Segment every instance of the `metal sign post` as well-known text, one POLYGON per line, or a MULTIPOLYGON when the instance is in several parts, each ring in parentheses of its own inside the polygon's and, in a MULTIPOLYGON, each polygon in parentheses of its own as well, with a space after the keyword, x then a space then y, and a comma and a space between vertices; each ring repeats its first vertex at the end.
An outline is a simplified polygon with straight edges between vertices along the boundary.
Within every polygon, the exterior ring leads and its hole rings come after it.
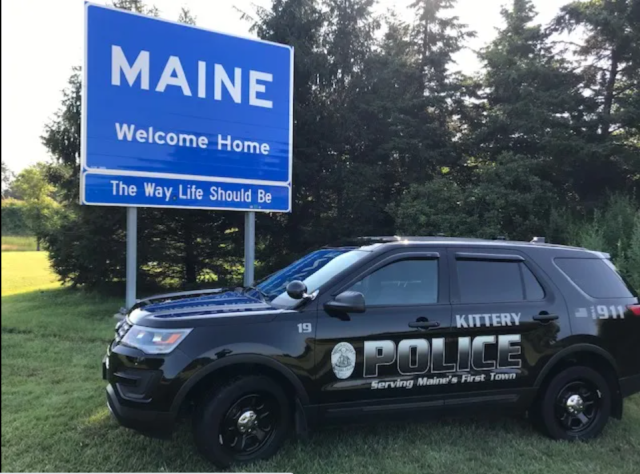
POLYGON ((137 207, 127 207, 126 250, 126 307, 130 308, 135 304, 136 298, 137 268, 137 207))
POLYGON ((84 64, 80 195, 82 205, 129 206, 128 216, 127 261, 127 306, 135 299, 136 231, 136 207, 144 207, 246 211, 245 246, 246 268, 245 281, 252 284, 255 237, 255 212, 291 212, 291 200, 293 117, 293 48, 286 45, 214 32, 189 25, 161 20, 97 4, 85 3, 85 60, 84 64))
POLYGON ((245 264, 244 279, 244 286, 252 286, 254 283, 254 273, 255 251, 255 212, 246 212, 245 215, 244 242, 244 260, 245 264))

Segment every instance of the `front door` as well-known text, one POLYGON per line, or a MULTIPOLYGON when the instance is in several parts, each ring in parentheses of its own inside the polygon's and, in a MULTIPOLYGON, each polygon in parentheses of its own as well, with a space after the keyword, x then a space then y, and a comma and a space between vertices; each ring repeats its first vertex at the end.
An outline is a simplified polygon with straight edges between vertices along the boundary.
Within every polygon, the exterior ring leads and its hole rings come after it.
POLYGON ((395 400, 404 402, 411 398, 445 393, 449 389, 443 380, 452 369, 451 362, 451 308, 449 300, 448 265, 445 249, 430 249, 423 251, 418 249, 394 251, 382 256, 367 268, 339 284, 320 300, 316 340, 316 365, 318 372, 315 377, 316 393, 320 394, 320 404, 390 404, 395 400), (324 303, 346 290, 361 292, 365 298, 366 309, 365 313, 333 314, 322 307, 324 303))

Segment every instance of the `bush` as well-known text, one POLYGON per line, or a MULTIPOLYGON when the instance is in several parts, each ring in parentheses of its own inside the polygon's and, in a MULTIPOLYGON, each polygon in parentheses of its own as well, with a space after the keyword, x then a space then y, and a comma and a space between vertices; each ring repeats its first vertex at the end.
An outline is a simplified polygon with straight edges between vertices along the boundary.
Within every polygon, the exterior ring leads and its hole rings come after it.
MULTIPOLYGON (((182 288, 187 289, 208 286, 225 286, 238 281, 238 266, 242 264, 241 253, 242 248, 232 244, 238 232, 228 231, 230 218, 240 222, 243 217, 240 213, 212 213, 204 211, 140 208, 138 215, 138 241, 137 246, 138 286, 140 290, 158 291, 162 288, 182 288)), ((124 285, 126 270, 126 212, 125 208, 82 206, 76 204, 57 208, 40 235, 48 251, 52 267, 63 283, 90 288, 107 289, 124 285)))
POLYGON ((607 200, 591 217, 582 217, 581 221, 575 225, 575 232, 568 232, 574 236, 567 242, 560 242, 609 253, 617 267, 635 288, 640 290, 640 207, 630 196, 612 195, 607 200))
POLYGON ((638 212, 635 218, 635 222, 633 228, 633 233, 626 255, 624 272, 627 277, 636 290, 640 291, 640 212, 638 212))
POLYGON ((411 186, 389 210, 395 219, 396 230, 401 234, 428 235, 443 234, 447 236, 491 238, 503 236, 516 240, 530 240, 535 236, 544 235, 550 210, 557 201, 550 184, 537 176, 541 164, 529 158, 504 152, 495 163, 482 164, 476 167, 470 175, 471 179, 463 186, 445 175, 423 184, 411 186))
POLYGON ((1 229, 2 235, 31 235, 32 233, 27 223, 27 207, 24 201, 13 199, 3 199, 1 206, 1 215, 2 225, 1 229))
POLYGON ((477 233, 479 229, 477 217, 467 215, 464 199, 464 191, 454 182, 444 177, 439 177, 423 185, 412 185, 402 196, 397 204, 389 206, 389 211, 395 218, 397 232, 401 235, 432 235, 463 236, 477 233))

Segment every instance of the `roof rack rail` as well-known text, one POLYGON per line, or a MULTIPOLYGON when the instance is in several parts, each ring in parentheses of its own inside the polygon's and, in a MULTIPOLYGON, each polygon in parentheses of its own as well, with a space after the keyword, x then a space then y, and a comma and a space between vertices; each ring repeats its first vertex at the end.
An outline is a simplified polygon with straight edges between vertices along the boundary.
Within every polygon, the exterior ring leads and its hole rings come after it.
POLYGON ((546 243, 546 238, 544 237, 533 237, 533 240, 532 238, 531 243, 546 243))

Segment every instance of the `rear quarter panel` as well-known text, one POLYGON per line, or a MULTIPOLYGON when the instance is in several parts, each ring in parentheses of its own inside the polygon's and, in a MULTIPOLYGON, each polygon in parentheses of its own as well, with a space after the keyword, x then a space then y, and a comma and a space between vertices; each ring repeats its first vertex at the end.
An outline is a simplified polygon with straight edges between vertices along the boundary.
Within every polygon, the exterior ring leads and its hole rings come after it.
POLYGON ((540 250, 531 250, 537 263, 553 280, 560 289, 566 303, 573 336, 562 345, 569 347, 574 344, 582 343, 596 345, 608 352, 615 360, 619 377, 640 374, 640 319, 627 309, 627 305, 638 304, 638 298, 593 298, 580 289, 556 264, 556 258, 574 258, 578 257, 593 258, 595 254, 585 251, 568 249, 540 250))

